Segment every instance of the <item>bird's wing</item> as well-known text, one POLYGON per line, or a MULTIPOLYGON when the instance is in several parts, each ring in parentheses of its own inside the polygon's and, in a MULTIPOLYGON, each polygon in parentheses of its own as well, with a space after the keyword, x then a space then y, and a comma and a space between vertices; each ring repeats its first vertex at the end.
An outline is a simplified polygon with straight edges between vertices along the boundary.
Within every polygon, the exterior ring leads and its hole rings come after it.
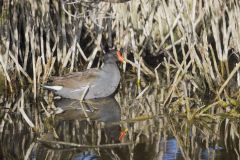
POLYGON ((60 77, 52 77, 51 79, 52 83, 51 83, 52 85, 61 86, 69 88, 77 88, 86 87, 88 85, 92 85, 99 77, 100 79, 99 69, 93 68, 91 69, 89 69, 83 72, 76 72, 70 73, 60 77))

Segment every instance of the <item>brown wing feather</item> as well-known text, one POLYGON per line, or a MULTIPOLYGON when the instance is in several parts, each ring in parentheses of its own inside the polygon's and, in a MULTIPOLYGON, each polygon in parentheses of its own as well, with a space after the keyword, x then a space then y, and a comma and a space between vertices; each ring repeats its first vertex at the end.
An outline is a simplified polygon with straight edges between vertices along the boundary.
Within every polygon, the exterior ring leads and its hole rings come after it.
POLYGON ((89 69, 83 72, 76 72, 70 73, 60 77, 53 77, 51 78, 53 86, 54 85, 60 85, 69 88, 83 87, 89 85, 87 84, 91 85, 94 81, 98 79, 99 75, 99 69, 91 68, 93 69, 89 69))

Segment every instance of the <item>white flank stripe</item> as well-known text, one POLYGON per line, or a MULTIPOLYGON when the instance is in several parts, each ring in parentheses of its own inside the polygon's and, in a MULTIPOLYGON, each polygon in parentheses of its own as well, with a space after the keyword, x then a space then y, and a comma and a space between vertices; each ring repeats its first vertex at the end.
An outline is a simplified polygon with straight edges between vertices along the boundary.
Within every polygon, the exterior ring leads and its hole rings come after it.
POLYGON ((64 87, 62 86, 44 86, 45 88, 54 90, 58 91, 62 89, 64 87))
POLYGON ((82 88, 73 90, 70 92, 76 92, 84 90, 85 87, 82 88))
POLYGON ((71 92, 75 92, 82 91, 83 89, 83 91, 90 88, 95 86, 96 85, 92 85, 91 87, 88 86, 79 88, 71 91, 71 92))

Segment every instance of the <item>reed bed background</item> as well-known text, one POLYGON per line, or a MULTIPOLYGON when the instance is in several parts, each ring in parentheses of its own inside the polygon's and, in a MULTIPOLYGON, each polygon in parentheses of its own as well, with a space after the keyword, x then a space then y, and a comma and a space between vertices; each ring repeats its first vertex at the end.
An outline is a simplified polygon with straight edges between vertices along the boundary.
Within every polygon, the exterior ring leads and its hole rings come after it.
MULTIPOLYGON (((114 3, 95 1, 57 1, 53 0, 37 1, 25 0, 21 1, 5 1, 1 4, 0 49, 0 57, 1 71, 5 78, 5 92, 13 93, 26 86, 31 85, 35 100, 39 93, 39 84, 45 83, 51 75, 60 75, 74 71, 81 71, 87 68, 99 66, 99 61, 104 49, 114 47, 122 51, 126 60, 122 67, 124 79, 132 81, 132 85, 137 85, 137 93, 134 98, 141 98, 146 92, 150 92, 152 86, 157 87, 157 99, 163 107, 168 108, 177 97, 179 104, 183 104, 185 110, 189 111, 194 103, 200 104, 203 102, 220 104, 224 106, 239 106, 239 95, 240 75, 239 71, 240 27, 240 13, 239 2, 235 0, 224 1, 212 0, 191 1, 187 0, 180 1, 174 0, 159 0, 151 1, 147 0, 113 1, 125 3, 114 3)), ((205 111, 211 108, 204 106, 205 111)))

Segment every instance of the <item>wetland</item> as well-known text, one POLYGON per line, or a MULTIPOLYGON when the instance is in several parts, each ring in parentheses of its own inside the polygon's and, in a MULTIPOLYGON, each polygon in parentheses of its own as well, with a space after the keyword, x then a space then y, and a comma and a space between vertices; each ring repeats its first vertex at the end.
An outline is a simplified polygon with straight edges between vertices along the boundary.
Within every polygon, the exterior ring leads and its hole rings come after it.
MULTIPOLYGON (((82 160, 96 159, 111 160, 152 160, 161 159, 166 160, 233 159, 240 159, 240 64, 239 60, 240 46, 240 2, 233 0, 226 1, 210 0, 193 1, 187 0, 102 0, 94 1, 90 0, 78 1, 70 0, 62 1, 52 0, 38 1, 24 0, 23 2, 3 0, 0 5, 0 159, 13 160, 17 159, 82 160), (87 99, 75 99, 61 97, 42 87, 54 77, 59 77, 104 66, 104 55, 112 49, 122 53, 124 61, 117 63, 120 73, 120 82, 114 93, 107 97, 87 99)), ((106 77, 106 81, 114 77, 106 77)), ((87 85, 86 95, 89 88, 87 85)))

